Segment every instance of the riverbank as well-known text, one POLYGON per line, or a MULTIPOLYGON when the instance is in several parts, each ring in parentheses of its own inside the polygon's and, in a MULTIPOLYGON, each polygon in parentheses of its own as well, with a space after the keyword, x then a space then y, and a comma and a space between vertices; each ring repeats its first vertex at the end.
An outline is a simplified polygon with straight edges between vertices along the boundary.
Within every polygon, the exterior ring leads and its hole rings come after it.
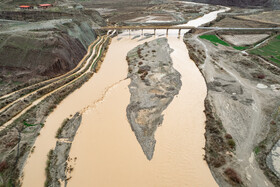
MULTIPOLYGON (((270 66, 261 59, 221 45, 216 46, 205 40, 199 39, 199 34, 193 32, 193 34, 187 33, 184 38, 184 40, 189 50, 190 56, 195 62, 205 79, 208 89, 207 97, 205 101, 205 111, 207 119, 206 124, 206 148, 205 146, 206 154, 205 158, 218 184, 222 186, 240 185, 251 186, 274 186, 263 173, 256 159, 262 154, 261 151, 256 151, 256 147, 259 147, 259 143, 271 136, 270 123, 275 120, 275 111, 278 110, 279 104, 280 92, 272 88, 280 83, 279 72, 271 69, 270 66)), ((269 150, 273 144, 268 141, 265 145, 265 150, 269 150)), ((280 184, 274 180, 271 180, 275 185, 280 184)), ((275 124, 273 129, 279 125, 275 124)))

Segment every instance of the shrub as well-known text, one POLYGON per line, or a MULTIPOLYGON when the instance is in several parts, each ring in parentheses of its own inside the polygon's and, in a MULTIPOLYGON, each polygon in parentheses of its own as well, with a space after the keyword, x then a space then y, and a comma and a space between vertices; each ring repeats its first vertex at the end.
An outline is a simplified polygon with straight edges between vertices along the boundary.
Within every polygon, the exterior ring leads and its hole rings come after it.
POLYGON ((225 137, 227 139, 232 139, 232 136, 230 134, 226 134, 225 137))
POLYGON ((264 79, 265 77, 265 75, 264 74, 261 74, 257 75, 257 78, 260 79, 264 79))
POLYGON ((1 163, 0 161, 0 172, 2 172, 6 169, 8 168, 8 163, 6 161, 2 161, 1 163))
POLYGON ((64 119, 64 120, 61 125, 61 127, 57 130, 56 137, 57 138, 59 138, 60 134, 61 134, 63 129, 68 122, 69 120, 69 118, 68 118, 64 119))
POLYGON ((270 125, 271 124, 272 125, 276 125, 276 122, 275 121, 271 121, 270 125))
POLYGON ((226 160, 225 160, 224 156, 223 156, 220 154, 219 153, 216 157, 212 157, 211 160, 212 165, 216 168, 218 168, 226 164, 226 160))
POLYGON ((254 152, 256 155, 260 152, 260 147, 255 147, 254 152))
POLYGON ((227 168, 224 172, 225 175, 233 182, 238 184, 242 184, 242 180, 241 179, 234 169, 230 168, 227 168))
POLYGON ((234 149, 236 145, 233 139, 228 139, 227 143, 228 143, 229 146, 233 149, 234 149))
POLYGON ((53 156, 53 150, 51 149, 48 154, 48 159, 46 163, 46 165, 47 165, 45 169, 46 177, 45 185, 44 186, 46 187, 50 185, 52 178, 51 180, 50 170, 51 164, 51 160, 53 156))

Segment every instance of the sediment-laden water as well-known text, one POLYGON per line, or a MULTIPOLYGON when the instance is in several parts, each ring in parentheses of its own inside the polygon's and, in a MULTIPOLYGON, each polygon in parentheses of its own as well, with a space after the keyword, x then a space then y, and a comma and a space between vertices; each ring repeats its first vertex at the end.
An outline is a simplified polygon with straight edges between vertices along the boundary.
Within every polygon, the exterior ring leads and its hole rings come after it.
MULTIPOLYGON (((75 168, 68 177, 72 177, 68 182, 68 186, 169 186, 217 186, 206 163, 203 159, 205 141, 204 136, 205 116, 203 112, 204 108, 204 100, 206 96, 206 85, 202 76, 193 61, 189 58, 187 49, 181 38, 177 37, 177 31, 172 32, 167 36, 170 47, 175 50, 171 53, 174 68, 181 74, 182 87, 179 93, 164 112, 164 119, 162 124, 155 133, 156 145, 153 158, 150 162, 144 154, 127 120, 126 109, 129 103, 130 95, 128 87, 130 80, 126 79, 128 66, 126 60, 127 52, 140 44, 155 39, 155 36, 134 38, 141 33, 135 31, 129 36, 127 31, 113 39, 101 68, 89 81, 62 101, 50 115, 41 134, 51 132, 48 136, 37 137, 36 147, 44 146, 55 142, 55 129, 59 128, 63 120, 79 111, 83 112, 83 119, 70 151, 70 158, 76 158, 69 163, 75 168)), ((28 163, 30 170, 25 171, 36 175, 31 182, 23 186, 43 186, 46 155, 36 154, 39 149, 35 149, 34 158, 28 163)), ((193 24, 202 24, 211 20, 206 16, 196 20, 193 24)), ((218 12, 209 14, 213 20, 218 12)), ((164 31, 157 31, 158 36, 166 33, 164 31)))

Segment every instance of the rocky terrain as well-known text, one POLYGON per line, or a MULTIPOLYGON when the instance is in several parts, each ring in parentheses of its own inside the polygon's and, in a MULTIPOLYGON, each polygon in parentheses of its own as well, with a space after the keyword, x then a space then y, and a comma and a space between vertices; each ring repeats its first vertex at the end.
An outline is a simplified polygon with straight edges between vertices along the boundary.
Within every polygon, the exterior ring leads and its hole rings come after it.
POLYGON ((127 56, 127 60, 129 67, 128 72, 128 76, 131 80, 129 88, 131 94, 130 103, 127 108, 127 117, 132 129, 148 160, 152 159, 156 142, 154 134, 158 126, 162 124, 163 118, 162 113, 167 107, 173 99, 179 92, 181 85, 180 74, 173 68, 170 54, 172 51, 169 46, 166 38, 160 38, 139 46, 130 51, 127 56))
POLYGON ((280 83, 280 69, 261 58, 233 49, 229 46, 215 45, 206 40, 198 39, 201 34, 195 33, 193 34, 186 34, 184 39, 189 51, 190 56, 195 62, 204 76, 208 87, 208 94, 205 103, 205 111, 207 119, 206 124, 206 154, 205 158, 209 165, 218 184, 222 186, 240 185, 251 186, 272 186, 271 181, 275 186, 279 185, 279 180, 266 165, 266 157, 275 143, 279 140, 279 105, 280 93, 278 87, 280 83))

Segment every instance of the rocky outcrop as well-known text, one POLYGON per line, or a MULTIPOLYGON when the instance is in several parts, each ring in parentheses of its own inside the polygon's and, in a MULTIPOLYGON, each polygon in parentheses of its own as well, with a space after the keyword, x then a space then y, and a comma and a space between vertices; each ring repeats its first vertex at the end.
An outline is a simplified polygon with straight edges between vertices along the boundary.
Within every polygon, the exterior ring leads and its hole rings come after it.
POLYGON ((156 142, 154 134, 158 126, 162 123, 163 119, 162 113, 168 106, 176 94, 178 94, 182 84, 180 79, 181 75, 173 67, 172 61, 170 57, 172 50, 169 46, 166 38, 161 38, 144 44, 140 45, 129 52, 127 58, 129 69, 128 77, 132 80, 131 81, 129 88, 131 94, 130 103, 127 108, 127 117, 132 129, 148 160, 152 159, 156 142))
POLYGON ((277 177, 280 178, 280 164, 279 166, 280 160, 280 140, 279 140, 272 149, 270 153, 268 154, 267 159, 267 163, 268 167, 272 170, 277 177))

